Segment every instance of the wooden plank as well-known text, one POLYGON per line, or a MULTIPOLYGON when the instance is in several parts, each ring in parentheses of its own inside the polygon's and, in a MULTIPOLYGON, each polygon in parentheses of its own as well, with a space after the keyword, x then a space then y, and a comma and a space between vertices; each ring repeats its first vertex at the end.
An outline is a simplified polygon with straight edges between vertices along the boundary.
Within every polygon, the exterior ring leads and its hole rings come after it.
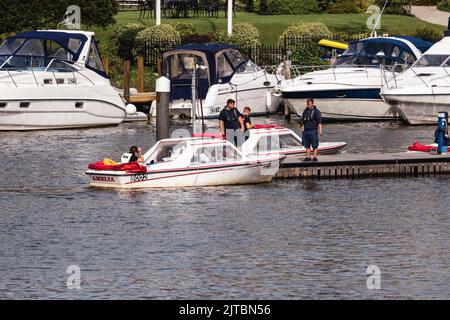
POLYGON ((144 57, 142 56, 138 56, 137 61, 137 80, 138 84, 137 89, 139 93, 141 93, 145 91, 144 86, 144 57))
POLYGON ((134 94, 129 97, 129 102, 132 103, 150 103, 156 100, 156 93, 152 92, 143 92, 145 93, 140 93, 134 94))

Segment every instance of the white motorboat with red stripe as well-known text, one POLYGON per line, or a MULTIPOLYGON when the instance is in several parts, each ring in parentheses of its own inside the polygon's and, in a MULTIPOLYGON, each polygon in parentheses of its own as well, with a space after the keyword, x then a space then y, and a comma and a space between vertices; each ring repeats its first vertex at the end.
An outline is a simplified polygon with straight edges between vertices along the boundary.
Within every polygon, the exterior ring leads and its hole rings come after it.
MULTIPOLYGON (((258 156, 250 158, 244 155, 232 144, 225 140, 197 138, 184 138, 180 139, 165 139, 160 141, 144 155, 145 162, 143 166, 139 166, 138 170, 115 170, 108 167, 106 171, 98 168, 85 171, 92 187, 119 188, 157 188, 231 185, 270 182, 278 170, 285 156, 281 155, 258 156)), ((124 165, 118 165, 118 169, 122 169, 124 165)))
MULTIPOLYGON (((256 124, 253 129, 247 130, 248 139, 242 144, 241 149, 243 154, 250 157, 255 156, 282 155, 289 157, 294 157, 306 154, 306 149, 302 143, 302 138, 297 135, 293 130, 277 125, 266 125, 256 124)), ((320 142, 319 149, 319 154, 335 154, 341 151, 348 143, 343 142, 320 142)), ((211 138, 220 139, 222 138, 220 134, 210 133, 195 135, 199 137, 201 136, 211 138)))
MULTIPOLYGON (((283 127, 275 125, 255 125, 254 129, 249 130, 249 137, 242 146, 242 152, 248 156, 265 156, 278 154, 293 157, 306 154, 306 149, 302 143, 302 138, 297 135, 293 130, 283 127)), ((319 154, 335 154, 342 150, 348 143, 343 142, 320 142, 319 147, 319 154)))

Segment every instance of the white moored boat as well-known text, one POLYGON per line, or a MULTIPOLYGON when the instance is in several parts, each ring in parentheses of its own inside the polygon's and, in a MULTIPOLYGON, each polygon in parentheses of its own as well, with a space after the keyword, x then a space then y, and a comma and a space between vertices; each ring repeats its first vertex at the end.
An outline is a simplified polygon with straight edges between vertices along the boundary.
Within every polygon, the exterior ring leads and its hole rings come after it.
POLYGON ((133 114, 136 110, 132 107, 126 107, 124 101, 112 86, 103 68, 96 42, 93 32, 52 30, 19 33, 15 36, 7 38, 0 46, 0 130, 25 130, 91 127, 118 124, 122 122, 128 113, 133 114))
MULTIPOLYGON (((163 75, 171 80, 170 107, 170 116, 192 117, 192 74, 193 66, 197 65, 197 87, 196 92, 197 100, 197 117, 212 118, 217 118, 229 98, 235 99, 238 110, 242 112, 245 106, 251 106, 253 115, 264 115, 276 112, 282 99, 281 94, 275 92, 281 79, 275 75, 268 73, 246 58, 235 46, 216 44, 189 44, 181 45, 174 49, 163 54, 163 75)), ((152 116, 156 116, 156 106, 152 104, 152 116)))
POLYGON ((161 140, 144 155, 145 161, 143 167, 134 163, 135 167, 130 169, 129 164, 120 164, 116 166, 108 166, 96 164, 89 165, 91 169, 86 171, 91 186, 95 187, 118 188, 154 188, 177 187, 209 186, 262 183, 271 181, 273 177, 278 171, 279 167, 285 156, 275 155, 270 156, 248 157, 244 156, 236 147, 226 140, 195 138, 184 138, 180 139, 169 139, 161 140))
MULTIPOLYGON (((294 157, 306 154, 306 149, 302 144, 302 139, 294 132, 290 129, 274 125, 255 125, 254 129, 249 130, 249 137, 242 146, 242 152, 248 156, 275 155, 284 155, 288 157, 294 157)), ((319 154, 335 154, 342 150, 348 143, 342 142, 320 142, 319 149, 318 148, 319 154)))
POLYGON ((410 124, 416 125, 427 124, 436 124, 438 113, 443 111, 450 112, 450 37, 446 36, 431 48, 407 71, 391 80, 381 91, 381 95, 385 102, 393 108, 397 108, 405 120, 410 124))
POLYGON ((403 71, 418 59, 424 51, 430 47, 431 43, 411 37, 372 37, 351 42, 347 50, 331 65, 322 70, 305 73, 294 79, 284 81, 281 90, 284 98, 297 114, 301 115, 305 107, 305 100, 310 97, 314 99, 322 114, 324 120, 350 121, 373 120, 387 120, 400 118, 397 108, 393 108, 384 103, 380 95, 380 90, 384 81, 383 76, 390 80, 394 75, 403 71), (387 68, 390 72, 382 73, 380 67, 387 68))

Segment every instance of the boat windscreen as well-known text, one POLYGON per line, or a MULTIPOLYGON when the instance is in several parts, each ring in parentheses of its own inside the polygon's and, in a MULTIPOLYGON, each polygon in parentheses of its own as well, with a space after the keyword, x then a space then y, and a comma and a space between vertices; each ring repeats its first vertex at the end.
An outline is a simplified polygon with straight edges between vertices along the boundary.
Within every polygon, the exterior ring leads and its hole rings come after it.
POLYGON ((86 65, 86 67, 92 70, 105 77, 107 77, 106 73, 105 73, 104 69, 100 55, 95 38, 92 38, 91 41, 89 54, 88 59, 86 65))
MULTIPOLYGON (((195 65, 207 67, 207 66, 203 57, 192 53, 184 52, 180 52, 166 57, 163 66, 164 70, 163 71, 167 78, 174 80, 174 79, 183 80, 192 79, 192 71, 195 65)), ((206 68, 197 69, 197 79, 208 79, 208 72, 206 68)))
POLYGON ((450 55, 443 55, 425 54, 418 60, 414 66, 415 67, 424 67, 443 66, 450 66, 450 55))
POLYGON ((225 144, 221 144, 219 145, 210 145, 198 146, 194 153, 194 154, 191 160, 191 164, 200 164, 221 162, 236 161, 240 160, 242 157, 234 148, 229 145, 225 144))
POLYGON ((51 40, 37 39, 27 39, 13 38, 11 39, 7 39, 2 45, 0 49, 0 54, 3 58, 3 62, 0 66, 4 69, 28 69, 32 68, 35 69, 44 68, 54 60, 72 61, 73 57, 74 56, 56 42, 51 40))
POLYGON ((398 63, 412 65, 416 60, 414 56, 403 48, 391 42, 381 42, 359 41, 357 42, 350 43, 348 49, 343 52, 333 65, 336 66, 347 66, 351 65, 364 66, 378 66, 381 64, 388 66, 398 63))

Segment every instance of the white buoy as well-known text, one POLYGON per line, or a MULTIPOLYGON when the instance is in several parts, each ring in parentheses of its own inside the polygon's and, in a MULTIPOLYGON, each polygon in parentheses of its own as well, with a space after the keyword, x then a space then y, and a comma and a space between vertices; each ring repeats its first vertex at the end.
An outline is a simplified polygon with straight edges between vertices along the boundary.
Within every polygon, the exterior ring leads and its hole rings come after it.
POLYGON ((125 108, 126 114, 128 115, 132 115, 136 114, 137 110, 136 106, 132 104, 127 104, 125 108))

